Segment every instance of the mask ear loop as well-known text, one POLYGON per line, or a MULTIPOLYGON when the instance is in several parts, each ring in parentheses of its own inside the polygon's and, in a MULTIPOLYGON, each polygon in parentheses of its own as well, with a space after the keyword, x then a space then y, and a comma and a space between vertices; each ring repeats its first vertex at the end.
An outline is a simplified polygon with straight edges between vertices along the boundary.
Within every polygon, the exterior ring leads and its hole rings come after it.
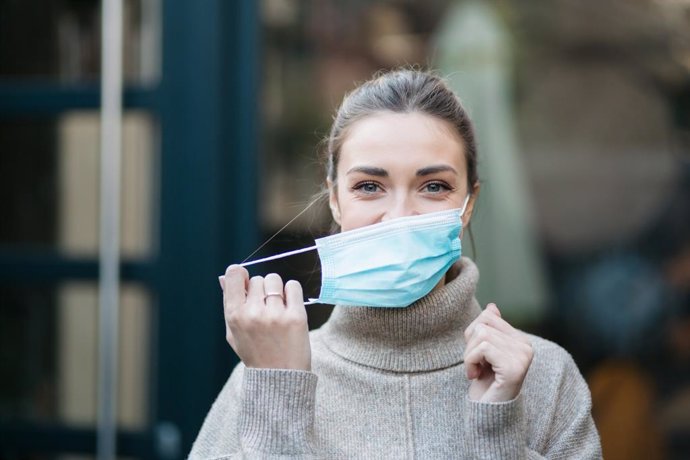
POLYGON ((468 194, 465 200, 462 209, 461 207, 460 215, 461 219, 463 217, 471 195, 472 194, 468 194))
POLYGON ((246 261, 249 259, 271 241, 286 228, 314 205, 321 198, 317 197, 287 223, 277 231, 242 261, 239 265, 243 267, 280 258, 314 249, 316 246, 313 247, 269 257, 266 258, 248 262, 246 261))
POLYGON ((310 247, 295 250, 275 255, 247 262, 244 262, 238 265, 245 267, 269 261, 283 258, 302 253, 310 251, 315 249, 318 247, 315 245, 310 247))

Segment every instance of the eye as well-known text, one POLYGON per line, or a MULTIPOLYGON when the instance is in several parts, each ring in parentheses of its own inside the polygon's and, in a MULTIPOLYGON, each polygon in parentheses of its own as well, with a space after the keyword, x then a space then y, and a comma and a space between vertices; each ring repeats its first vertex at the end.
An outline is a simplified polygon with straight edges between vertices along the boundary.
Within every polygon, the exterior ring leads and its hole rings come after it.
POLYGON ((424 184, 423 189, 425 192, 434 194, 441 193, 445 191, 451 190, 451 187, 446 184, 442 182, 431 182, 424 184))
POLYGON ((352 190, 362 192, 366 194, 373 194, 381 191, 380 185, 375 182, 361 182, 352 187, 352 190))

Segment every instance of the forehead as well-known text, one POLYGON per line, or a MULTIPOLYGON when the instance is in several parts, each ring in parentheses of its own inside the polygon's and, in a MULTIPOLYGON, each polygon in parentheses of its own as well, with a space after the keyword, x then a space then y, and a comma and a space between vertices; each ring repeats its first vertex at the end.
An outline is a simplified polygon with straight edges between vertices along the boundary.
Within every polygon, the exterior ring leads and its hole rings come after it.
POLYGON ((449 123, 432 116, 420 113, 397 113, 383 112, 368 116, 354 123, 348 128, 341 148, 338 169, 349 168, 356 164, 368 164, 419 167, 433 163, 446 163, 455 167, 458 172, 465 171, 464 147, 460 138, 449 123))

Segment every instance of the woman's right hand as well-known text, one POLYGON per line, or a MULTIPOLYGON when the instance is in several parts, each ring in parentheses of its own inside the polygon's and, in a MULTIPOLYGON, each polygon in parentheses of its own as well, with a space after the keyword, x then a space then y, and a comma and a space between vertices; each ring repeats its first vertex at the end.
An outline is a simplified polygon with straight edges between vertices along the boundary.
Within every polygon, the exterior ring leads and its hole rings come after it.
POLYGON ((301 285, 293 280, 287 282, 284 287, 281 277, 273 272, 265 277, 255 276, 250 279, 246 269, 237 265, 231 265, 226 271, 225 276, 220 278, 220 283, 223 290, 223 299, 227 341, 247 367, 262 368, 293 369, 309 371, 311 367, 311 355, 306 311, 304 305, 301 285))

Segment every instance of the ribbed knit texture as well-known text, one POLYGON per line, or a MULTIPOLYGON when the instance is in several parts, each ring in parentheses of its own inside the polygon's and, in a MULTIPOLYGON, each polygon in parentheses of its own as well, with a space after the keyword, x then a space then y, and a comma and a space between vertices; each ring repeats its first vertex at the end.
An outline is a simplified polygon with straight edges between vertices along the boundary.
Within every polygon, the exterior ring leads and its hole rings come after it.
POLYGON ((244 393, 253 397, 246 399, 241 412, 240 423, 242 444, 249 450, 276 453, 293 454, 311 452, 309 441, 313 436, 312 415, 314 411, 314 401, 317 379, 313 373, 275 369, 264 370, 246 369, 244 377, 244 393), (283 417, 274 417, 273 414, 283 414, 283 417), (275 395, 284 395, 276 399, 275 395))
POLYGON ((468 415, 465 419, 465 428, 468 444, 468 451, 472 453, 472 457, 478 459, 493 459, 496 451, 502 452, 502 458, 520 458, 524 447, 520 441, 524 439, 525 428, 521 402, 518 398, 512 401, 501 403, 478 403, 467 399, 467 411, 468 415))
POLYGON ((468 400, 467 391, 469 384, 463 362, 464 330, 481 311, 474 297, 478 276, 476 266, 468 259, 462 258, 452 272, 457 274, 453 280, 407 308, 336 307, 329 321, 320 329, 311 333, 312 372, 289 370, 236 368, 211 409, 190 454, 190 458, 364 458, 368 459, 549 458, 588 459, 601 458, 599 439, 590 414, 591 406, 588 389, 570 356, 557 345, 530 335, 535 354, 520 395, 515 400, 501 403, 485 403, 468 400))

